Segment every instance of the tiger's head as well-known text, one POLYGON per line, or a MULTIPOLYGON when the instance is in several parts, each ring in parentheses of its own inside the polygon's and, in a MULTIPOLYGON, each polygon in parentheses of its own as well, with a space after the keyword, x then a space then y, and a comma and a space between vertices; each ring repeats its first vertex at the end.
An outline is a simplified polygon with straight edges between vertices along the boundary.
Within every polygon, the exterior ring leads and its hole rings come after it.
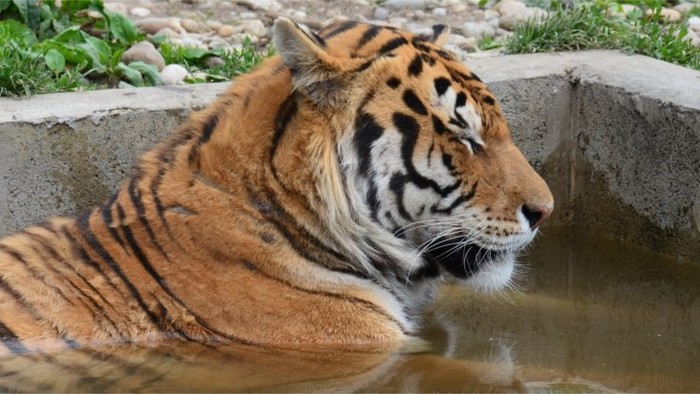
POLYGON ((315 174, 321 211, 328 226, 329 235, 349 250, 366 269, 392 273, 396 278, 407 282, 440 277, 486 291, 502 289, 512 279, 515 255, 532 241, 540 226, 553 210, 553 197, 546 183, 533 169, 513 142, 506 121, 497 101, 481 80, 441 46, 449 34, 448 27, 436 25, 426 34, 412 34, 392 28, 347 21, 335 23, 316 34, 305 31, 286 19, 279 19, 275 25, 275 43, 284 62, 291 71, 294 90, 305 96, 309 106, 322 117, 331 133, 328 151, 320 146, 315 174))

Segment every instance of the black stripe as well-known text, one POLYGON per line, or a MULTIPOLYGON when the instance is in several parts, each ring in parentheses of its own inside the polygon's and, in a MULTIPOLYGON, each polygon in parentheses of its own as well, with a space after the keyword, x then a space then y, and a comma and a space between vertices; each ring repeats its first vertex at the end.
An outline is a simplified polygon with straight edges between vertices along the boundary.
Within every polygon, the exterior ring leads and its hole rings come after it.
POLYGON ((393 174, 390 180, 389 185, 390 190, 395 194, 396 198, 396 203, 399 214, 405 219, 411 222, 415 221, 406 209, 404 202, 404 196, 405 188, 407 181, 405 176, 397 172, 393 174))
POLYGON ((435 79, 434 84, 437 92, 440 96, 444 95, 447 90, 451 85, 451 83, 448 79, 443 77, 440 77, 435 79))
POLYGON ((27 353, 28 349, 24 346, 17 335, 8 327, 0 320, 0 344, 4 345, 12 354, 19 355, 27 353))
POLYGON ((482 94, 481 99, 485 104, 493 106, 494 104, 495 106, 495 99, 492 97, 488 95, 483 95, 482 94))
POLYGON ((370 177, 369 169, 372 164, 371 155, 373 144, 377 140, 383 135, 384 130, 376 121, 373 115, 365 112, 361 112, 355 121, 355 134, 353 138, 353 142, 359 159, 359 174, 369 179, 370 177))
POLYGON ((326 42, 323 37, 322 37, 318 34, 314 32, 312 32, 312 36, 319 45, 324 47, 326 46, 326 42))
POLYGON ((281 105, 277 112, 275 120, 275 130, 272 138, 272 142, 269 159, 274 178, 279 181, 279 178, 275 167, 273 163, 279 144, 290 122, 291 122, 298 111, 298 105, 295 94, 291 94, 281 105))
MULTIPOLYGON (((56 269, 49 264, 46 266, 56 275, 65 279, 65 283, 71 286, 71 288, 81 296, 80 300, 82 305, 91 310, 89 305, 83 300, 87 300, 91 306, 99 312, 96 316, 103 318, 112 325, 114 329, 122 334, 119 329, 117 324, 108 316, 104 307, 98 303, 72 280, 66 275, 56 269)), ((78 277, 81 281, 101 298, 105 304, 110 305, 90 282, 89 282, 71 265, 67 263, 53 247, 51 242, 42 238, 37 234, 26 232, 26 234, 35 240, 41 246, 44 251, 49 253, 49 255, 54 262, 69 270, 78 277)), ((42 254, 38 250, 34 249, 37 253, 42 254)))
MULTIPOLYGON (((145 208, 142 201, 140 189, 138 187, 137 183, 139 180, 138 175, 134 175, 129 182, 128 191, 132 204, 136 210, 138 218, 142 226, 146 231, 151 242, 162 255, 170 262, 170 259, 158 240, 146 216, 145 208)), ((122 226, 123 230, 126 227, 122 226)))
POLYGON ((109 232, 112 236, 123 249, 125 246, 124 242, 117 230, 113 225, 113 220, 112 211, 113 205, 116 201, 120 192, 114 192, 108 201, 102 206, 101 210, 101 214, 103 219, 109 232))
POLYGON ((362 72, 366 70, 374 63, 377 58, 373 58, 365 62, 353 70, 352 71, 352 72, 357 73, 362 72))
POLYGON ((367 44, 369 42, 378 35, 382 28, 378 26, 375 25, 371 25, 363 34, 358 43, 355 49, 355 51, 357 51, 367 44))
MULTIPOLYGON (((31 266, 27 260, 26 260, 25 256, 15 249, 12 248, 5 245, 0 244, 0 250, 10 255, 15 259, 22 264, 31 275, 33 279, 50 289, 62 297, 64 301, 71 305, 75 305, 71 300, 63 291, 63 289, 59 288, 54 285, 47 282, 46 279, 45 274, 41 272, 35 267, 31 266)), ((58 274, 55 271, 54 274, 58 274)))
MULTIPOLYGON (((337 27, 327 32, 321 32, 321 37, 327 40, 335 36, 353 28, 359 24, 355 21, 344 21, 337 27)), ((332 26, 328 27, 331 28, 332 26)))
MULTIPOLYGON (((117 263, 105 249, 104 247, 96 237, 92 231, 89 222, 90 215, 82 215, 76 222, 79 231, 85 241, 122 281, 127 287, 131 295, 146 314, 154 325, 160 326, 160 320, 148 307, 137 289, 117 263)), ((121 208, 118 204, 117 209, 121 208)))
POLYGON ((209 141, 212 135, 215 130, 219 120, 218 114, 212 114, 206 121, 202 127, 202 133, 195 144, 192 147, 189 156, 189 162, 192 166, 199 157, 199 150, 202 145, 209 141))
POLYGON ((423 70, 423 61, 420 53, 414 57, 414 58, 409 65, 408 70, 408 72, 410 76, 419 77, 423 70))
POLYGON ((403 37, 398 37, 391 40, 385 44, 379 49, 378 53, 381 54, 388 52, 389 52, 402 46, 408 44, 408 41, 403 37))
POLYGON ((401 84, 401 80, 395 77, 392 77, 386 81, 387 85, 393 89, 394 89, 398 88, 401 84))
POLYGON ((471 200, 475 195, 478 183, 478 181, 476 181, 470 190, 466 195, 462 194, 451 203, 449 207, 443 208, 438 208, 437 204, 431 207, 431 213, 439 213, 449 215, 453 212, 452 211, 460 205, 471 200))
POLYGON ((406 105, 416 113, 420 115, 428 115, 427 109, 420 99, 415 93, 412 89, 406 89, 403 95, 403 100, 406 105))
POLYGON ((444 133, 449 131, 449 130, 442 120, 438 117, 436 115, 432 115, 431 117, 433 125, 434 130, 439 134, 444 134, 444 133))
POLYGON ((335 293, 319 290, 306 289, 295 285, 283 279, 270 275, 265 272, 260 270, 255 264, 249 261, 244 261, 243 264, 245 264, 251 271, 271 280, 281 283, 295 290, 310 294, 328 297, 353 302, 351 303, 361 304, 367 307, 373 311, 385 317, 395 323, 404 334, 408 334, 408 333, 400 322, 377 305, 369 301, 357 297, 335 293))
POLYGON ((418 122, 412 117, 398 112, 393 114, 393 123, 403 135, 401 149, 404 166, 407 172, 408 181, 412 182, 421 189, 430 188, 439 194, 444 197, 448 195, 451 187, 445 188, 440 187, 435 180, 427 178, 420 174, 416 169, 413 163, 413 156, 420 129, 418 122))

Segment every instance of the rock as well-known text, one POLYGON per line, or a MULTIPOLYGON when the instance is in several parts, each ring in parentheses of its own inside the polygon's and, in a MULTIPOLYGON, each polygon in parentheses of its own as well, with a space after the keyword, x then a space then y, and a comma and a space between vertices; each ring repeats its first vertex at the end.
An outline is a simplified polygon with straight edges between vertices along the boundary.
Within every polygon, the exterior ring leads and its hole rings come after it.
POLYGON ((189 72, 183 66, 176 64, 170 64, 163 69, 160 73, 160 78, 164 85, 173 85, 184 84, 184 79, 188 76, 189 72))
POLYGON ((685 41, 688 41, 695 46, 695 47, 700 49, 700 35, 694 31, 693 30, 689 30, 687 35, 684 38, 685 41))
POLYGON ((190 36, 184 36, 178 39, 174 39, 172 42, 178 45, 183 47, 198 48, 207 49, 207 46, 203 44, 203 43, 200 39, 190 36))
POLYGON ((225 61, 219 57, 215 56, 211 56, 207 58, 206 57, 205 64, 210 68, 221 66, 225 64, 225 61))
POLYGON ((267 29, 263 21, 258 19, 253 19, 255 20, 245 21, 239 26, 240 32, 247 33, 251 35, 259 37, 267 35, 267 29))
POLYGON ((450 46, 456 47, 462 50, 470 51, 476 49, 478 46, 478 39, 475 37, 467 37, 457 34, 451 34, 445 46, 447 50, 451 50, 450 46))
POLYGON ((303 19, 307 18, 307 13, 304 11, 300 10, 296 10, 292 13, 292 17, 299 19, 303 19))
POLYGON ((169 28, 173 30, 179 34, 184 34, 187 32, 182 27, 178 18, 147 18, 135 22, 136 27, 148 34, 155 34, 159 31, 164 28, 169 28))
POLYGON ((465 4, 457 4, 450 6, 450 12, 453 13, 461 13, 466 11, 470 8, 465 4))
POLYGON ((125 3, 121 2, 104 2, 103 6, 105 10, 114 13, 118 13, 126 16, 128 13, 127 6, 125 3))
POLYGON ((217 30, 217 34, 222 37, 229 37, 235 33, 235 30, 233 26, 227 25, 223 25, 217 30))
POLYGON ((258 17, 256 13, 252 12, 247 12, 247 11, 245 12, 241 12, 239 16, 239 19, 255 19, 258 17))
POLYGON ((700 17, 696 16, 695 16, 688 18, 687 24, 690 30, 692 30, 697 33, 700 34, 700 17))
POLYGON ((491 9, 484 11, 484 19, 488 21, 495 18, 498 18, 500 15, 501 14, 496 11, 491 9))
POLYGON ((683 2, 673 7, 674 10, 679 12, 680 13, 685 15, 689 13, 692 9, 696 7, 700 7, 700 4, 696 3, 687 2, 683 2))
MULTIPOLYGON (((660 18, 666 22, 671 23, 676 23, 682 20, 682 14, 674 9, 662 8, 659 13, 660 18)), ((651 10, 647 10, 646 15, 648 17, 652 16, 653 12, 651 10)))
POLYGON ((405 18, 401 17, 392 17, 387 21, 392 25, 401 28, 409 21, 405 18))
POLYGON ((502 15, 519 15, 525 12, 527 6, 523 3, 519 1, 515 0, 504 0, 496 5, 493 9, 498 12, 502 15))
POLYGON ((610 17, 611 16, 626 16, 634 12, 638 12, 641 13, 641 9, 639 7, 629 4, 621 4, 617 5, 611 6, 606 9, 606 16, 610 17))
POLYGON ((142 7, 135 7, 130 10, 130 14, 136 17, 143 18, 147 17, 151 15, 151 11, 149 9, 142 7))
POLYGON ((376 7, 374 11, 374 13, 373 18, 377 20, 385 20, 388 18, 389 12, 388 10, 382 7, 376 7))
POLYGON ((480 22, 465 22, 461 27, 461 33, 466 37, 474 37, 478 39, 485 38, 491 38, 495 36, 496 32, 494 28, 488 23, 480 22))
POLYGON ((447 16, 448 13, 446 8, 441 7, 437 7, 432 10, 432 14, 436 16, 442 17, 447 16))
POLYGON ((250 0, 249 3, 256 9, 260 9, 277 13, 282 10, 282 5, 278 1, 274 0, 250 0))
POLYGON ((218 48, 222 48, 226 49, 231 48, 232 44, 227 41, 223 38, 215 37, 208 44, 209 48, 215 49, 218 48))
POLYGON ((128 64, 135 61, 141 61, 147 64, 151 64, 157 66, 158 70, 163 70, 165 66, 165 62, 163 56, 158 51, 153 44, 147 41, 142 41, 132 46, 122 54, 121 59, 124 63, 128 64))
POLYGON ((391 8, 396 10, 405 9, 424 9, 427 4, 427 0, 387 0, 382 4, 384 7, 391 8))
POLYGON ((203 26, 199 23, 192 19, 186 18, 181 20, 181 25, 187 32, 194 33, 198 33, 202 31, 203 30, 203 26))
POLYGON ((180 38, 180 34, 176 32, 170 28, 166 27, 158 31, 155 35, 164 36, 170 39, 180 38))
POLYGON ((215 31, 218 31, 223 25, 221 22, 213 20, 211 20, 206 22, 206 25, 210 28, 215 31))
POLYGON ((499 20, 499 27, 508 30, 512 30, 515 25, 522 22, 527 19, 520 15, 508 14, 502 16, 499 20))

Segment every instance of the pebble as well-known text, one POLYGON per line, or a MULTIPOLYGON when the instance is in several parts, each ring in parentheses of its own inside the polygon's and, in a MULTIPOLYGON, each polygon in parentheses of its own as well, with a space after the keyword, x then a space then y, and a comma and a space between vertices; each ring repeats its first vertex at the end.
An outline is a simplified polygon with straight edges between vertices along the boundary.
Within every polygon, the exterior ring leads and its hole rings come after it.
POLYGON ((130 10, 130 14, 136 17, 142 18, 147 17, 151 15, 151 11, 148 9, 144 7, 135 7, 130 10))
POLYGON ((155 35, 163 36, 168 38, 170 39, 179 38, 180 36, 181 35, 170 28, 166 27, 157 32, 155 35))
POLYGON ((427 4, 427 0, 387 0, 381 4, 385 7, 395 9, 421 9, 425 8, 427 4))
POLYGON ((251 35, 259 37, 267 35, 267 29, 265 25, 262 21, 258 19, 253 19, 255 20, 245 21, 239 26, 240 32, 247 33, 251 35))
MULTIPOLYGON (((667 22, 672 23, 676 23, 682 20, 682 15, 680 12, 673 9, 666 8, 662 8, 660 12, 660 17, 667 22)), ((650 15, 650 11, 648 11, 647 14, 650 15)))
POLYGON ((685 41, 688 41, 694 45, 695 47, 700 48, 700 35, 694 31, 693 30, 689 30, 687 35, 684 38, 685 41))
POLYGON ((128 64, 135 61, 141 61, 145 63, 157 66, 158 70, 163 70, 165 66, 165 61, 162 55, 158 51, 153 44, 147 41, 142 41, 132 46, 122 54, 121 59, 124 63, 128 64))
POLYGON ((167 86, 183 84, 185 79, 189 74, 187 69, 180 65, 175 64, 168 65, 160 71, 160 78, 163 84, 167 86))
POLYGON ((383 21, 387 19, 389 15, 389 11, 385 8, 381 7, 376 7, 374 11, 374 13, 373 18, 377 20, 383 21))
POLYGON ((202 31, 203 30, 203 26, 201 24, 194 20, 189 18, 186 18, 181 20, 181 26, 188 32, 194 33, 198 33, 202 31))
POLYGON ((478 39, 485 38, 491 38, 495 36, 496 30, 489 23, 479 22, 465 22, 461 27, 462 34, 466 37, 474 37, 478 39))
POLYGON ((606 16, 625 16, 630 14, 634 12, 641 12, 640 8, 634 5, 628 4, 617 5, 611 6, 606 9, 606 16))
POLYGON ((235 30, 233 26, 227 25, 223 25, 218 29, 217 34, 222 37, 228 37, 232 36, 235 32, 235 30))
POLYGON ((700 7, 700 3, 683 2, 673 7, 674 10, 679 12, 684 15, 689 13, 692 9, 696 7, 700 7))
POLYGON ((446 8, 441 7, 437 7, 432 10, 432 14, 436 16, 447 16, 448 11, 447 10, 446 8))
POLYGON ((688 18, 687 24, 690 30, 692 30, 700 34, 700 17, 696 16, 695 16, 688 18))
POLYGON ((155 34, 159 31, 164 28, 169 28, 180 34, 186 33, 185 29, 182 28, 179 18, 146 18, 135 22, 136 27, 148 34, 155 34))
MULTIPOLYGON (((246 37, 262 47, 270 42, 269 31, 274 15, 285 15, 298 22, 306 23, 314 29, 327 25, 331 22, 350 19, 394 26, 415 31, 440 23, 451 24, 453 32, 445 46, 463 58, 476 53, 480 56, 501 54, 503 50, 479 51, 479 42, 486 37, 501 43, 508 37, 516 24, 532 18, 541 18, 549 14, 543 9, 528 5, 541 4, 546 0, 488 0, 485 5, 479 0, 345 0, 341 3, 324 0, 311 0, 304 2, 297 0, 134 0, 127 1, 106 0, 105 8, 113 12, 121 12, 133 19, 141 31, 150 35, 157 34, 167 37, 176 45, 204 48, 240 48, 246 37), (174 16, 162 16, 174 11, 174 16)), ((695 0, 683 0, 673 8, 664 8, 662 14, 669 22, 684 21, 682 16, 696 6, 695 0)), ((686 39, 698 45, 700 30, 700 18, 688 15, 686 22, 690 31, 686 39)), ((618 7, 611 7, 606 11, 607 15, 628 14, 632 12, 641 12, 640 8, 627 4, 618 7)), ((209 67, 217 66, 222 60, 214 56, 206 60, 209 67)), ((559 0, 570 5, 579 0, 559 0)))
POLYGON ((207 66, 211 68, 221 66, 225 64, 225 61, 219 57, 215 56, 211 56, 207 58, 206 57, 205 63, 207 66))

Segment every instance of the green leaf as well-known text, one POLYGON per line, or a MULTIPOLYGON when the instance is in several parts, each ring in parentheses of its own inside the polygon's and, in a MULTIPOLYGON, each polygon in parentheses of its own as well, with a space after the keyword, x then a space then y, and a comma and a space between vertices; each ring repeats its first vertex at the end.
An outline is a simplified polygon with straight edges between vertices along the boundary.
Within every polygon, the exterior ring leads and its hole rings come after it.
POLYGON ((129 64, 128 66, 133 69, 138 70, 142 74, 147 86, 156 86, 161 84, 158 68, 154 65, 147 64, 140 61, 136 61, 129 64))
POLYGON ((35 35, 26 25, 14 20, 8 20, 4 21, 0 21, 0 42, 13 42, 20 45, 22 47, 29 47, 35 44, 38 41, 35 35))
POLYGON ((62 72, 65 68, 65 58, 60 52, 55 49, 50 49, 45 55, 45 60, 48 67, 51 70, 56 74, 62 72))
POLYGON ((10 0, 0 0, 0 13, 9 7, 12 3, 10 0))
POLYGON ((139 34, 137 29, 131 21, 122 14, 116 13, 105 12, 109 25, 110 34, 120 42, 127 45, 131 45, 139 39, 139 34))
POLYGON ((116 68, 121 71, 123 75, 128 81, 132 86, 140 87, 144 85, 143 77, 139 71, 123 63, 119 63, 116 68))
POLYGON ((111 59, 111 50, 108 43, 98 38, 85 35, 85 42, 77 45, 77 48, 83 49, 85 51, 92 61, 92 68, 101 73, 104 72, 111 59))
POLYGON ((35 32, 39 30, 41 10, 37 0, 12 0, 15 5, 19 11, 26 25, 35 32))

